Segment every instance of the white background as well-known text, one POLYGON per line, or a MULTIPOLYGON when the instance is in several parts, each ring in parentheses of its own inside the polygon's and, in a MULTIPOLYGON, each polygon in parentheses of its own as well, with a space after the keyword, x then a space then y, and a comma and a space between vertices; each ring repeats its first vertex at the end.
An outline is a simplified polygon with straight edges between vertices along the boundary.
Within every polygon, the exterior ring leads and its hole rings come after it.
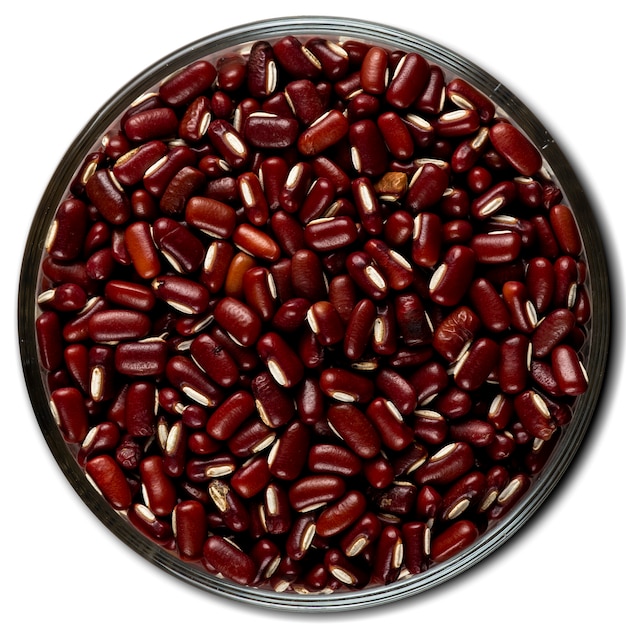
POLYGON ((220 624, 253 619, 255 624, 376 624, 391 619, 396 623, 493 625, 572 623, 623 624, 625 542, 624 491, 626 428, 622 358, 621 308, 626 220, 624 162, 626 146, 625 36, 618 2, 577 3, 528 0, 523 3, 480 1, 340 3, 322 0, 313 3, 275 2, 161 2, 133 0, 31 2, 22 0, 2 9, 0 96, 0 222, 2 266, 2 326, 6 332, 0 415, 0 567, 4 575, 0 593, 0 622, 8 625, 41 623, 88 624, 220 624), (320 616, 284 614, 249 607, 204 593, 176 580, 132 553, 101 525, 65 481, 39 431, 24 389, 17 345, 15 313, 19 267, 30 223, 45 187, 66 149, 100 105, 140 71, 175 49, 211 33, 243 22, 298 13, 358 17, 406 29, 452 48, 499 78, 535 111, 572 160, 597 209, 613 271, 616 327, 613 342, 614 354, 604 402, 582 450, 561 485, 529 525, 483 564, 432 592, 379 609, 320 616))

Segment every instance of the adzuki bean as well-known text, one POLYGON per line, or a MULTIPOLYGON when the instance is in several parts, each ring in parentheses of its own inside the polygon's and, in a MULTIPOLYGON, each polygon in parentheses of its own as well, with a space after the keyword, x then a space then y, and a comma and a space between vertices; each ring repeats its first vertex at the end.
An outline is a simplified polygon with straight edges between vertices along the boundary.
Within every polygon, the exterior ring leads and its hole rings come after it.
POLYGON ((53 418, 91 481, 107 502, 148 538, 183 560, 240 584, 308 594, 381 585, 421 572, 470 548, 483 531, 510 511, 529 488, 573 414, 574 400, 589 387, 584 364, 590 309, 583 242, 572 209, 544 169, 540 151, 476 88, 419 55, 356 42, 285 36, 273 42, 255 41, 246 52, 196 61, 169 76, 103 136, 101 149, 88 154, 53 219, 42 252, 36 336, 53 418))

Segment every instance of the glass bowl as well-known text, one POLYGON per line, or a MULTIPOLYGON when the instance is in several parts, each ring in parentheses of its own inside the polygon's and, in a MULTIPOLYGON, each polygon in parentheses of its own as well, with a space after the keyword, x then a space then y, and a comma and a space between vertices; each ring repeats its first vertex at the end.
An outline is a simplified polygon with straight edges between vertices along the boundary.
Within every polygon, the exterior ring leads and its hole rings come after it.
MULTIPOLYGON (((19 337, 23 369, 34 412, 51 451, 71 485, 97 517, 130 548, 174 576, 211 592, 251 604, 288 610, 335 611, 380 605, 423 592, 460 574, 495 551, 529 520, 556 486, 579 449, 598 404, 604 380, 610 342, 611 312, 608 270, 601 235, 586 193, 564 154, 534 114, 498 80, 446 48, 406 31, 354 19, 302 17, 267 20, 216 33, 172 53, 152 66, 121 89, 93 117, 68 150, 48 186, 35 215, 23 259, 18 306, 19 337), (51 404, 51 391, 67 380, 67 372, 49 372, 42 362, 36 320, 50 304, 42 294, 50 285, 41 271, 59 204, 92 174, 99 160, 90 156, 103 151, 103 137, 122 122, 127 111, 177 71, 203 58, 217 66, 223 58, 249 53, 253 42, 264 41, 273 44, 289 36, 303 42, 314 38, 343 44, 358 56, 360 43, 393 52, 414 53, 441 69, 448 85, 456 77, 492 101, 495 117, 521 130, 542 157, 541 169, 528 174, 519 171, 516 180, 520 185, 534 177, 549 189, 543 200, 555 188, 561 191, 558 203, 571 208, 582 244, 576 271, 587 300, 581 305, 573 299, 566 305, 587 317, 574 338, 588 381, 587 390, 567 404, 568 417, 561 420, 553 436, 533 453, 532 445, 540 440, 514 425, 500 428, 509 440, 516 440, 535 459, 530 464, 537 469, 528 480, 516 478, 517 465, 509 467, 509 482, 502 485, 498 501, 501 512, 479 526, 477 536, 444 559, 410 575, 402 568, 382 584, 354 585, 349 570, 333 569, 332 585, 318 592, 313 584, 282 585, 278 582, 262 585, 237 583, 194 561, 179 558, 166 542, 155 542, 128 520, 126 511, 114 508, 86 472, 82 441, 70 441, 72 421, 59 424, 58 407, 51 404)), ((465 518, 459 510, 446 523, 427 521, 421 532, 433 533, 465 518)), ((139 474, 133 471, 129 481, 133 502, 142 502, 139 474)), ((445 448, 445 438, 438 443, 421 440, 431 457, 445 448)), ((461 88, 456 102, 459 111, 471 109, 461 88)), ((375 558, 374 551, 359 556, 361 566, 369 567, 375 558)), ((398 519, 384 512, 379 517, 391 527, 399 528, 398 519)), ((94 426, 98 416, 90 402, 89 426, 94 426)), ((438 159, 445 151, 445 140, 441 147, 429 149, 438 159)), ((313 550, 326 550, 333 539, 317 543, 313 550)), ((435 437, 433 429, 423 428, 422 437, 435 437)), ((219 523, 210 533, 220 534, 219 523)), ((512 228, 501 222, 498 229, 512 228)), ((451 485, 438 488, 443 494, 451 485)), ((446 428, 455 420, 448 416, 446 428)), ((432 408, 429 402, 418 408, 432 408)), ((395 206, 393 198, 384 201, 395 206)), ((206 497, 206 484, 200 485, 206 497)), ((497 158, 492 164, 498 172, 497 158)), ((337 54, 331 46, 328 54, 337 54)))

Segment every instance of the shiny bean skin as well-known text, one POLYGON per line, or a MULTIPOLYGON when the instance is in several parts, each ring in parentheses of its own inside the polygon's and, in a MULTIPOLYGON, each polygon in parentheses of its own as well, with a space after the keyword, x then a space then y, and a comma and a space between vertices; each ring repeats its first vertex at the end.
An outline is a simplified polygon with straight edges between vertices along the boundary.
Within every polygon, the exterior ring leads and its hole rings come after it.
POLYGON ((379 453, 381 445, 380 437, 372 424, 362 411, 350 404, 335 404, 330 407, 327 413, 327 419, 333 430, 337 432, 352 451, 362 458, 367 459, 372 458, 379 453))
POLYGON ((65 387, 54 390, 51 395, 50 404, 54 418, 58 425, 65 440, 69 443, 82 443, 87 435, 88 429, 88 417, 85 399, 81 392, 76 387, 65 387))
POLYGON ((113 309, 105 311, 97 312, 89 319, 88 329, 89 335, 92 340, 98 342, 116 342, 127 340, 140 339, 144 337, 150 332, 151 326, 150 318, 145 314, 139 311, 126 310, 120 309, 113 309))
POLYGON ((385 92, 385 99, 393 106, 399 109, 407 108, 417 100, 429 77, 429 66, 425 59, 420 55, 416 53, 405 54, 397 65, 389 84, 385 92))
POLYGON ((116 510, 123 510, 128 508, 132 501, 132 495, 130 485, 120 467, 112 457, 103 453, 89 460, 86 465, 86 470, 87 474, 97 487, 109 504, 116 510))
POLYGON ((219 573, 236 582, 243 585, 250 585, 256 576, 256 566, 251 557, 246 554, 239 548, 225 539, 217 535, 212 535, 205 542, 203 546, 203 560, 210 570, 219 573))
POLYGON ((573 396, 577 396, 585 392, 588 386, 588 378, 585 370, 574 348, 566 344, 562 344, 552 349, 551 358, 552 369, 557 383, 560 389, 565 393, 573 396))
POLYGON ((434 562, 441 562, 451 558, 471 545, 477 539, 479 532, 475 525, 469 521, 462 520, 457 522, 441 533, 434 538, 431 545, 431 557, 434 562))
POLYGON ((445 306, 453 306, 458 303, 465 294, 471 282, 476 261, 475 255, 472 249, 466 246, 456 245, 450 248, 433 275, 429 284, 430 297, 436 302, 445 306))
POLYGON ((577 217, 534 144, 478 88, 415 53, 352 40, 286 35, 182 66, 121 113, 76 170, 43 240, 35 331, 40 363, 58 430, 93 485, 113 509, 161 549, 236 584, 294 594, 324 594, 392 584, 458 556, 512 509, 550 459, 590 383, 585 368, 595 290, 577 217))
POLYGON ((46 239, 46 251, 52 258, 62 261, 70 261, 76 259, 80 254, 83 240, 87 231, 88 218, 87 207, 84 201, 76 199, 66 199, 59 207, 46 239))
POLYGON ((455 442, 444 446, 429 458, 424 465, 417 469, 414 479, 420 483, 437 485, 448 484, 459 478, 467 471, 471 468, 474 462, 474 454, 469 444, 462 442, 455 442))
POLYGON ((507 161, 513 167, 522 175, 530 176, 536 173, 540 168, 542 164, 542 159, 540 153, 520 131, 511 124, 503 122, 498 122, 490 129, 490 139, 495 148, 507 161))

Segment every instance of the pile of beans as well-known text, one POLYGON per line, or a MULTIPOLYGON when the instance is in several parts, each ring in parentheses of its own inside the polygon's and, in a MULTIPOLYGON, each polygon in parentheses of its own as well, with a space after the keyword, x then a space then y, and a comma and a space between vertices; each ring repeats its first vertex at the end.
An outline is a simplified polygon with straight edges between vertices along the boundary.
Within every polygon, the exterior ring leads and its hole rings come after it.
POLYGON ((306 594, 381 585, 422 572, 465 550, 512 509, 544 466, 588 381, 582 362, 591 315, 582 242, 573 213, 543 165, 541 154, 489 99, 462 78, 452 77, 417 53, 392 50, 361 42, 285 36, 273 42, 257 40, 245 51, 192 62, 129 107, 81 166, 56 212, 43 251, 36 332, 54 418, 81 466, 108 503, 146 536, 185 561, 241 584, 306 594))

